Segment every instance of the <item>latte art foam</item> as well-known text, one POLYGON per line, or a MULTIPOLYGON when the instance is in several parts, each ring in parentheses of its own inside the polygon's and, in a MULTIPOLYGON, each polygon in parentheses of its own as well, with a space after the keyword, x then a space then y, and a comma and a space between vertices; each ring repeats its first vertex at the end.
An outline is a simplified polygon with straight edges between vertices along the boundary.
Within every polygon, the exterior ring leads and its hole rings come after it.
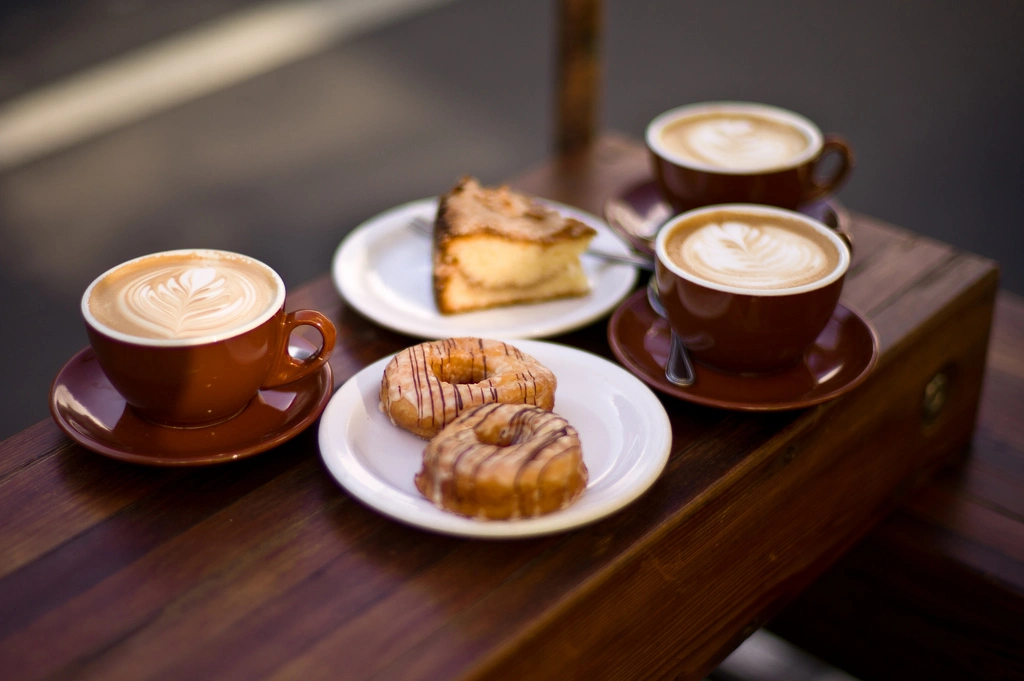
POLYGON ((672 233, 666 243, 666 254, 677 266, 694 276, 713 283, 736 288, 756 290, 771 290, 795 288, 823 279, 836 269, 839 256, 831 242, 797 222, 785 222, 768 217, 712 214, 697 225, 684 226, 672 233))
POLYGON ((89 310, 98 321, 115 331, 151 339, 190 339, 225 333, 243 326, 264 314, 275 301, 277 286, 271 277, 256 263, 228 257, 199 257, 188 254, 155 256, 130 263, 107 274, 94 286, 89 299, 89 310))
POLYGON ((750 114, 717 112, 683 118, 673 122, 662 131, 661 140, 667 149, 691 163, 712 168, 735 171, 752 171, 784 166, 801 157, 810 145, 808 138, 798 129, 775 120, 750 114))

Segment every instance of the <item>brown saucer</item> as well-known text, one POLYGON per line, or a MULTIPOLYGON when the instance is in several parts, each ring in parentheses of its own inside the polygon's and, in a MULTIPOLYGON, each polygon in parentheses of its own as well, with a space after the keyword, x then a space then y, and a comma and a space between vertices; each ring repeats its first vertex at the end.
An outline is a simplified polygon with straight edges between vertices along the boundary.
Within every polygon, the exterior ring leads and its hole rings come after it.
POLYGON ((668 395, 703 405, 741 411, 779 411, 808 407, 834 398, 851 390, 864 381, 876 362, 879 350, 876 336, 870 325, 861 316, 840 304, 803 362, 790 369, 768 375, 748 376, 725 373, 695 363, 695 383, 687 387, 676 386, 665 379, 664 370, 670 349, 670 334, 668 323, 650 308, 643 289, 633 294, 617 308, 609 323, 608 336, 612 351, 624 366, 653 388, 668 395))
MULTIPOLYGON (((233 461, 265 451, 292 438, 316 420, 331 397, 333 385, 332 371, 328 362, 312 375, 287 385, 261 391, 239 415, 217 425, 195 428, 176 428, 157 425, 138 416, 111 385, 99 365, 91 348, 86 348, 75 355, 60 371, 50 388, 50 414, 63 431, 80 445, 100 454, 123 461, 158 466, 197 466, 233 461)), ((312 344, 293 336, 293 353, 313 352, 312 344)))
MULTIPOLYGON (((624 234, 617 226, 614 220, 608 220, 609 225, 637 250, 649 254, 654 254, 653 239, 659 227, 677 213, 661 197, 655 180, 649 179, 629 188, 616 198, 634 211, 646 227, 644 235, 634 235, 624 234)), ((836 198, 829 198, 799 206, 798 211, 848 235, 849 217, 847 211, 836 198)))

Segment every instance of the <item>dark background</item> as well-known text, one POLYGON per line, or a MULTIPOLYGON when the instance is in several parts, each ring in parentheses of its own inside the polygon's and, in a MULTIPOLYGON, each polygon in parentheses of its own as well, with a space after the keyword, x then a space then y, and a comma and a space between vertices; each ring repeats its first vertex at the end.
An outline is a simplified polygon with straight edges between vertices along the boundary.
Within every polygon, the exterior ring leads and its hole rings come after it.
MULTIPOLYGON (((540 162, 552 147, 555 4, 549 0, 459 0, 405 15, 260 76, 0 170, 0 312, 3 397, 0 403, 0 440, 48 416, 47 387, 64 362, 87 342, 77 311, 81 292, 99 272, 129 257, 170 248, 212 246, 245 252, 272 264, 293 287, 326 273, 339 240, 359 222, 397 203, 439 193, 465 172, 493 183, 540 162)), ((840 197, 851 208, 1000 261, 1004 288, 1024 294, 1024 245, 1021 237, 1024 100, 1024 4, 1010 1, 802 1, 782 3, 734 0, 706 3, 605 0, 603 126, 640 137, 649 118, 678 104, 715 99, 757 100, 793 109, 815 120, 825 132, 842 132, 857 149, 858 165, 840 197)), ((254 5, 242 0, 159 2, 155 0, 42 0, 0 4, 0 105, 131 50, 254 5)))

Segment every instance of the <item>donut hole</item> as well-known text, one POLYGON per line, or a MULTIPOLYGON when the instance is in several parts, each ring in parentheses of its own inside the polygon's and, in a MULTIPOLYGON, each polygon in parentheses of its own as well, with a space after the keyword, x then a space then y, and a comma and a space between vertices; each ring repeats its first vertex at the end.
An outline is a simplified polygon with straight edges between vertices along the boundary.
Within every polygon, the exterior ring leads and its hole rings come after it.
POLYGON ((499 447, 508 447, 521 444, 529 440, 534 435, 534 428, 530 427, 529 422, 524 422, 521 418, 515 417, 510 421, 506 422, 499 420, 484 419, 474 427, 474 433, 478 441, 482 444, 499 447))
POLYGON ((462 361, 450 360, 448 361, 439 361, 432 363, 431 369, 436 378, 442 382, 452 384, 473 384, 481 382, 488 378, 488 373, 484 370, 484 366, 473 361, 462 361))
POLYGON ((473 429, 477 440, 481 443, 487 445, 501 447, 506 447, 516 444, 513 430, 507 427, 502 427, 499 425, 489 425, 485 423, 480 423, 473 429))

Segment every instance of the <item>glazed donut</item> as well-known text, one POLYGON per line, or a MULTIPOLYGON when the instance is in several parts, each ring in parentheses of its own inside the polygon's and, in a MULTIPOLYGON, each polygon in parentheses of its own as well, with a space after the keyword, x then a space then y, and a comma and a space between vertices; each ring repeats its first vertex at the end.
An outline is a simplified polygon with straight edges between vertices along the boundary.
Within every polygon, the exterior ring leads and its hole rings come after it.
POLYGON ((387 365, 381 382, 379 407, 390 419, 392 423, 425 439, 429 439, 466 409, 488 403, 532 404, 547 410, 553 409, 556 380, 554 374, 532 357, 501 341, 477 338, 454 338, 422 343, 399 352, 387 365))
POLYGON ((544 409, 528 405, 488 404, 463 412, 432 439, 424 450, 422 469, 415 477, 416 488, 438 508, 482 520, 529 518, 559 510, 569 505, 583 493, 588 481, 588 472, 582 458, 581 444, 577 432, 564 418, 544 409))

